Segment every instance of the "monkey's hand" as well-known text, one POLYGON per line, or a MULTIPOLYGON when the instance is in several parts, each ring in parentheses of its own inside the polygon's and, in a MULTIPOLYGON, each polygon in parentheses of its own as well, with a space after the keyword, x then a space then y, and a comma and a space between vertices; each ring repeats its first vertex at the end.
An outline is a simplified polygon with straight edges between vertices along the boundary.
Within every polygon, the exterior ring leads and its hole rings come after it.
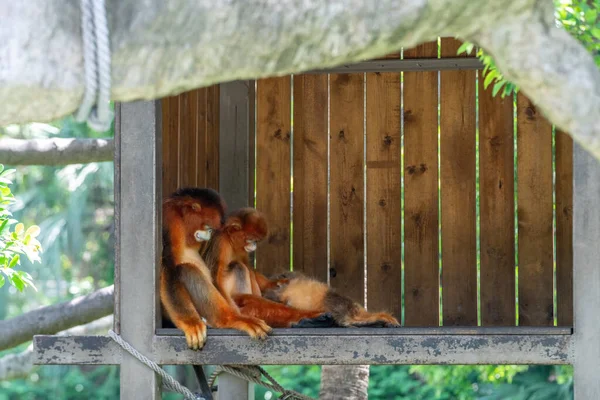
POLYGON ((181 328, 185 335, 187 344, 190 349, 195 350, 201 350, 206 342, 207 334, 207 328, 206 324, 202 321, 197 321, 192 323, 181 324, 181 328))

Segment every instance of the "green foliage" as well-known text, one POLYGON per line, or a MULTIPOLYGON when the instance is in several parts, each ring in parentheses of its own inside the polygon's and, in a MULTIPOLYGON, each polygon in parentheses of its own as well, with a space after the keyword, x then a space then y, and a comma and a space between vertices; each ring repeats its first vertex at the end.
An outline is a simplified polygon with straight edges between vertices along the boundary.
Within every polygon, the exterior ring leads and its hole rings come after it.
POLYGON ((505 399, 518 400, 569 400, 573 399, 573 391, 572 368, 559 367, 553 366, 531 366, 525 371, 516 375, 512 383, 492 384, 485 384, 480 386, 481 400, 501 400, 505 399))
MULTIPOLYGON (((562 27, 582 44, 594 58, 597 65, 600 66, 600 0, 555 0, 555 16, 558 25, 562 27)), ((490 84, 494 83, 492 94, 494 97, 499 92, 504 99, 504 97, 518 91, 518 87, 506 79, 498 69, 492 57, 484 52, 480 47, 476 51, 476 56, 484 64, 484 68, 482 76, 484 79, 484 88, 487 88, 490 84)), ((471 54, 475 48, 474 44, 465 41, 458 50, 457 54, 471 54)))
POLYGON ((43 366, 26 380, 0 381, 0 400, 51 400, 55 399, 86 400, 90 399, 109 400, 119 398, 119 368, 115 366, 43 366))
POLYGON ((599 16, 600 4, 600 0, 557 0, 555 3, 555 14, 557 21, 593 55, 597 65, 600 65, 600 20, 599 16))
MULTIPOLYGON (((482 75, 484 78, 484 88, 487 89, 490 84, 494 82, 492 93, 493 96, 500 92, 503 99, 506 95, 510 95, 519 89, 512 83, 506 80, 496 66, 494 60, 480 48, 476 48, 476 57, 484 64, 484 69, 482 75)), ((475 46, 471 43, 465 41, 459 48, 457 52, 459 55, 463 53, 470 54, 475 50, 475 46)))
POLYGON ((24 224, 17 221, 9 210, 8 207, 15 202, 14 196, 9 186, 13 182, 8 178, 16 171, 13 169, 6 169, 0 163, 0 289, 4 286, 7 281, 14 287, 21 292, 27 287, 31 287, 37 290, 33 283, 31 275, 25 271, 14 269, 21 264, 21 255, 25 254, 27 258, 30 262, 41 262, 39 254, 42 250, 41 244, 36 238, 40 232, 40 228, 34 224, 26 230, 24 224), (10 230, 12 225, 15 225, 14 230, 10 230))

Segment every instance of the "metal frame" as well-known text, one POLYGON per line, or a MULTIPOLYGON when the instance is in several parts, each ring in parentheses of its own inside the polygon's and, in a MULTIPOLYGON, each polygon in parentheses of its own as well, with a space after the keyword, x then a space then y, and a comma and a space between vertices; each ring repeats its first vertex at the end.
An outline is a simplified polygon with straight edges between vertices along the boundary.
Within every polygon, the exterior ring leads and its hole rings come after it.
POLYGON ((439 59, 435 58, 417 59, 396 59, 372 60, 349 64, 345 64, 331 68, 306 71, 301 74, 345 73, 400 72, 433 71, 456 70, 474 70, 483 69, 484 65, 478 58, 470 57, 456 57, 454 58, 447 58, 439 59))
MULTIPOLYGON (((115 330, 145 355, 160 364, 514 364, 574 364, 576 399, 600 399, 600 382, 595 371, 600 359, 600 268, 600 206, 600 164, 578 145, 574 146, 574 268, 574 327, 542 328, 501 327, 487 328, 461 327, 342 329, 276 329, 265 342, 256 342, 236 331, 210 329, 207 345, 199 352, 189 351, 179 330, 156 329, 159 307, 156 289, 161 248, 160 235, 160 174, 161 162, 160 101, 130 102, 117 107, 115 169, 116 224, 117 228, 115 290, 115 330)), ((34 364, 117 364, 121 366, 121 398, 161 399, 160 381, 152 371, 132 357, 106 336, 67 337, 39 335, 34 337, 34 364)), ((242 82, 222 84, 221 144, 223 162, 234 157, 251 157, 248 133, 251 128, 245 115, 251 101, 252 85, 242 82)), ((318 72, 370 72, 476 68, 474 59, 451 59, 445 68, 438 60, 394 60, 361 63, 318 72)), ((238 165, 234 169, 235 183, 220 181, 232 208, 244 205, 249 191, 248 172, 238 165)), ((219 399, 244 398, 245 386, 227 376, 219 399)))

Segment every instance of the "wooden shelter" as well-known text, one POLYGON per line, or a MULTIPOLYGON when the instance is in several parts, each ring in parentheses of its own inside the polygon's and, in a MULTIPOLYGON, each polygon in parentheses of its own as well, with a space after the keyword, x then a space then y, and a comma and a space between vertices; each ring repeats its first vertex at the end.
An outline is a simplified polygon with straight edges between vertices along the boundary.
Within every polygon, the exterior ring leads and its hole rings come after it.
MULTIPOLYGON (((600 164, 564 133, 554 129, 524 94, 503 99, 484 89, 477 58, 455 56, 460 43, 448 37, 382 59, 292 76, 226 83, 155 101, 118 104, 116 121, 115 188, 118 237, 116 248, 115 331, 149 358, 160 364, 574 364, 576 399, 600 399, 600 382, 595 373, 600 357, 600 206, 600 164), (271 235, 257 250, 255 268, 268 273, 290 266, 323 280, 373 309, 387 309, 402 320, 402 328, 320 329, 276 329, 265 342, 255 342, 240 332, 210 329, 206 347, 197 353, 188 349, 180 331, 161 328, 157 283, 161 242, 161 198, 181 186, 210 186, 220 191, 231 209, 251 204, 268 215, 271 235)), ((122 398, 160 399, 159 382, 154 372, 124 351, 108 337, 35 336, 36 363, 45 364, 120 364, 122 398)))

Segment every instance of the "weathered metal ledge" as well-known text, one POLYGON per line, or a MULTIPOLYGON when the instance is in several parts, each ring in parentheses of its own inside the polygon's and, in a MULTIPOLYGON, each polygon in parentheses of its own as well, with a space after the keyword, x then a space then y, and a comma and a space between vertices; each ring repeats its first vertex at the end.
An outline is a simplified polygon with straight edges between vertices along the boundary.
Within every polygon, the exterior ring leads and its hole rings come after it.
MULTIPOLYGON (((188 349, 184 337, 175 330, 153 337, 153 352, 147 356, 160 364, 207 364, 211 365, 234 364, 266 365, 271 364, 289 365, 308 364, 318 365, 335 364, 558 364, 569 364, 573 362, 573 344, 569 328, 513 328, 506 333, 492 332, 501 328, 439 328, 441 330, 453 330, 455 333, 436 331, 438 328, 390 328, 398 332, 391 334, 388 329, 371 329, 361 328, 362 334, 356 334, 354 329, 343 329, 347 334, 333 334, 332 329, 304 329, 276 330, 264 341, 255 341, 240 333, 221 330, 210 330, 207 343, 202 351, 192 351, 188 349), (471 333, 475 330, 487 329, 487 333, 471 333), (516 330, 523 329, 525 333, 512 333, 516 330), (540 333, 531 333, 531 329, 540 333)), ((100 336, 68 337, 39 335, 34 337, 34 364, 119 364, 122 356, 121 348, 108 337, 100 336)))

